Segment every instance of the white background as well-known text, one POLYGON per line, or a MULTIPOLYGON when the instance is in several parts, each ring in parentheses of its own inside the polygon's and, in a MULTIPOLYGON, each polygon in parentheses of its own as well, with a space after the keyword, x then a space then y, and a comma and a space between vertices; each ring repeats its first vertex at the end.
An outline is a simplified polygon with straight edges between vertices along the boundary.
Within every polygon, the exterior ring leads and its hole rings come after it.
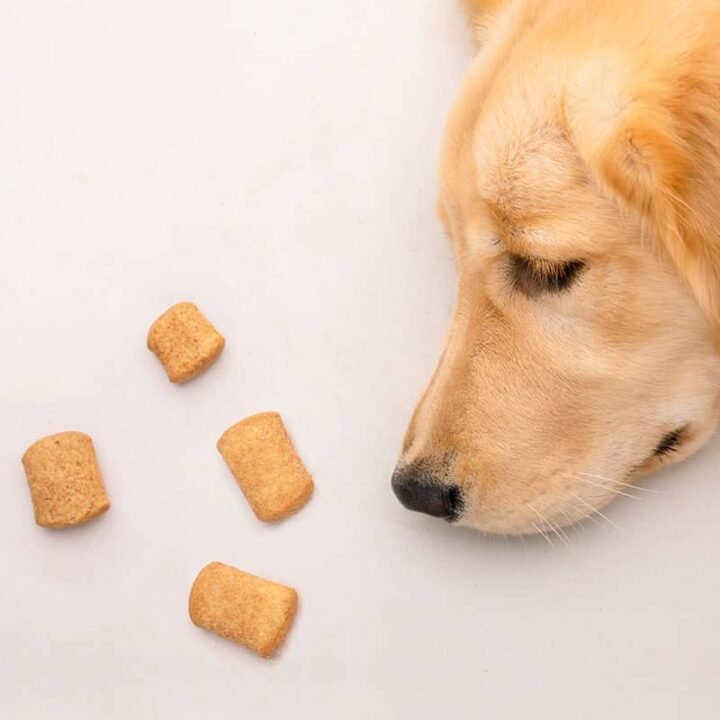
POLYGON ((720 704, 719 442, 650 484, 658 493, 616 503, 607 513, 618 528, 588 525, 571 534, 572 548, 533 539, 508 545, 404 511, 390 493, 389 480, 407 419, 435 361, 454 291, 451 258, 433 213, 437 148, 445 113, 471 54, 462 19, 452 0, 400 0, 373 3, 336 0, 124 0, 0 0, 0 716, 6 720, 180 718, 498 718, 624 719, 716 718, 720 704), (300 614, 279 657, 270 663, 194 627, 187 618, 187 594, 198 569, 217 559, 299 588, 300 614), (266 408, 281 411, 318 488, 306 509, 277 527, 256 522, 214 446, 218 437, 233 421, 266 408), (82 528, 53 532, 35 526, 19 457, 41 435, 70 428, 92 434, 113 508, 82 528), (218 364, 186 387, 170 386, 144 342, 148 326, 170 303, 193 299, 228 339, 218 364))

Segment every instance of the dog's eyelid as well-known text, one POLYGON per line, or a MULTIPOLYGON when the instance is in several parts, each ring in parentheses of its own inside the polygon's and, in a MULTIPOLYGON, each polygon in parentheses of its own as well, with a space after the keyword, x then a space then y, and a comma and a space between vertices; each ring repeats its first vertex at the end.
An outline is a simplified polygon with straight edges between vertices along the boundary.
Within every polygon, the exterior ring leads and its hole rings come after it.
POLYGON ((544 292, 559 293, 568 289, 572 286, 579 275, 586 267, 586 262, 582 260, 552 261, 535 257, 528 257, 511 253, 511 278, 514 287, 529 297, 540 295, 544 292))

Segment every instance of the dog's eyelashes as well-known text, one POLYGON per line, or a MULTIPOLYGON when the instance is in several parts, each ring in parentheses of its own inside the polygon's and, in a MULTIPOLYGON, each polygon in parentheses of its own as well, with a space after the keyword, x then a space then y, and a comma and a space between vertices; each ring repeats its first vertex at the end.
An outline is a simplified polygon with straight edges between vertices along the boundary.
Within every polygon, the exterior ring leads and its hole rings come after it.
POLYGON ((673 431, 664 436, 656 447, 653 453, 653 457, 661 457, 669 455, 677 450, 687 432, 687 428, 683 427, 673 431))
POLYGON ((569 289, 586 266, 584 262, 579 260, 558 263, 545 260, 524 257, 512 254, 510 258, 511 264, 511 278, 514 288, 530 297, 536 296, 544 292, 559 293, 569 289))
POLYGON ((556 292, 562 291, 570 287, 580 273, 585 267, 585 263, 581 261, 573 261, 552 266, 549 272, 545 274, 545 279, 550 290, 556 292))

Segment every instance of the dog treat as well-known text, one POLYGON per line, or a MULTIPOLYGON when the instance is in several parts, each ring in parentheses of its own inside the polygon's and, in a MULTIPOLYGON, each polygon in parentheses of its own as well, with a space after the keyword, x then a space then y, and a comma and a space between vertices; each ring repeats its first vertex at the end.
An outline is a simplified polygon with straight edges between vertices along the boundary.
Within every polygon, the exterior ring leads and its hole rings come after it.
POLYGON ((202 569, 193 583, 189 599, 189 615, 195 625, 248 648, 266 658, 272 656, 285 637, 293 621, 296 612, 298 599, 297 592, 292 588, 260 578, 219 562, 212 562, 202 569))
POLYGON ((232 426, 220 437, 217 446, 258 519, 268 522, 280 520, 295 512, 305 505, 312 494, 314 486, 312 479, 304 467, 293 446, 279 414, 274 411, 251 416, 232 426))
POLYGON ((202 373, 220 354, 224 346, 224 338, 198 309, 192 302, 181 302, 171 307, 152 324, 147 337, 147 346, 158 358, 165 369, 169 380, 174 383, 184 383, 202 373))
POLYGON ((48 436, 37 441, 27 449, 22 459, 30 490, 37 524, 50 528, 62 528, 83 523, 106 511, 110 506, 99 471, 91 438, 83 433, 70 431, 48 436))

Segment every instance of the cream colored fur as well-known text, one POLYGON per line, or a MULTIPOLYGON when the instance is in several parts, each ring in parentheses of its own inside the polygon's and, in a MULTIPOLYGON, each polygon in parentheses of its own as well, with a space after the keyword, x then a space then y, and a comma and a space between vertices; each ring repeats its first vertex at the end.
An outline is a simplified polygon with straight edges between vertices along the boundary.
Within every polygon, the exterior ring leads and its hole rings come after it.
POLYGON ((713 433, 720 412, 720 64, 720 3, 704 0, 464 0, 479 47, 448 119, 440 165, 439 214, 456 251, 458 281, 456 306, 442 357, 408 429, 402 463, 420 460, 437 468, 444 481, 461 487, 466 502, 460 523, 502 533, 528 533, 568 524, 599 510, 639 475, 691 454, 713 433), (563 292, 522 293, 512 279, 512 257, 528 258, 541 269, 579 260, 586 266, 563 292), (664 434, 684 428, 679 449, 666 457, 651 456, 664 434))

